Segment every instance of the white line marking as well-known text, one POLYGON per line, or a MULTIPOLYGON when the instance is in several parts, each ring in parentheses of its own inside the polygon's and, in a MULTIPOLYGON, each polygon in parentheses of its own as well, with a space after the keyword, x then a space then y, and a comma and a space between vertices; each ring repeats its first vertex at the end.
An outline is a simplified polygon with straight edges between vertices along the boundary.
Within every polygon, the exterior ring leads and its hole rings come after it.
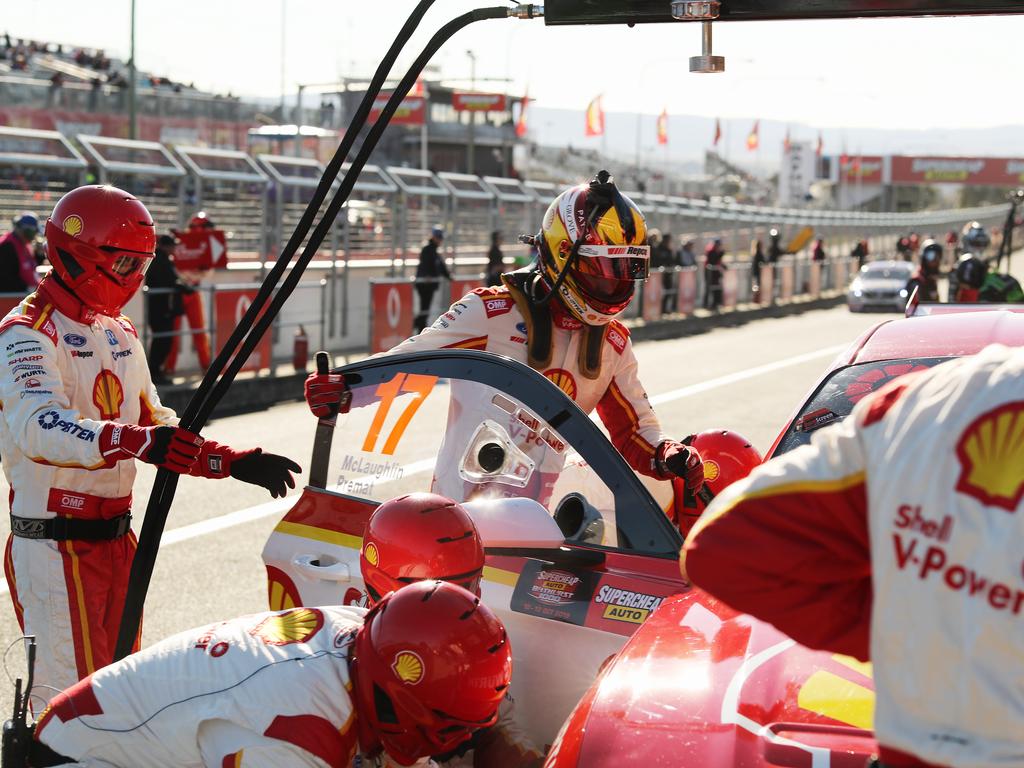
MULTIPOLYGON (((650 398, 652 406, 689 397, 714 389, 828 356, 834 356, 848 346, 844 344, 820 349, 751 368, 660 394, 650 398)), ((167 546, 254 521, 285 511, 293 504, 298 494, 201 521, 167 531, 162 538, 161 547, 167 546)), ((433 468, 436 459, 432 458, 414 462, 402 467, 404 476, 420 473, 433 468)), ((5 579, 0 578, 0 594, 8 593, 8 585, 5 579)), ((375 479, 371 476, 357 480, 375 479)))

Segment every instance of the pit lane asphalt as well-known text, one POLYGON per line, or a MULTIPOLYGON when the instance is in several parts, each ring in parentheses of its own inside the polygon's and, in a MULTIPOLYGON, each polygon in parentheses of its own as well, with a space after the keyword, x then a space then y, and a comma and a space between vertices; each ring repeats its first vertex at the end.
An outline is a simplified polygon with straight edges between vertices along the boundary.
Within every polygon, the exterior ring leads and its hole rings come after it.
MULTIPOLYGON (((666 432, 679 437, 709 428, 730 428, 744 433, 762 452, 768 448, 788 418, 839 351, 876 322, 898 315, 850 314, 845 306, 793 316, 760 320, 671 340, 641 342, 636 345, 641 374, 666 432)), ((266 539, 290 502, 273 502, 263 489, 229 480, 213 481, 183 476, 180 481, 151 586, 144 625, 144 645, 191 627, 266 609, 265 577, 260 554, 266 539)), ((301 402, 280 405, 263 412, 224 418, 209 424, 203 435, 240 448, 260 445, 267 451, 287 455, 307 469, 316 422, 301 402)), ((0 651, 20 636, 8 596, 0 594, 0 651)), ((151 467, 140 464, 135 490, 137 516, 142 517, 155 472, 151 467)), ((0 675, 0 716, 8 718, 14 690, 0 675)), ((23 674, 23 655, 16 645, 6 657, 10 676, 23 674)), ((0 529, 5 539, 10 527, 5 515, 0 529)), ((7 495, 6 481, 0 477, 0 494, 7 495)))

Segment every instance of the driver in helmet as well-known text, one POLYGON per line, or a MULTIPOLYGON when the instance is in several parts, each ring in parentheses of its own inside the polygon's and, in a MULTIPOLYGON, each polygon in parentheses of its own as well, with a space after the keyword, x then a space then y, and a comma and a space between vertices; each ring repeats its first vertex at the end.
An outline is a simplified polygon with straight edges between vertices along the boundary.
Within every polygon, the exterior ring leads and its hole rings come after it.
POLYGON ((424 580, 387 595, 370 610, 340 607, 302 608, 246 616, 183 632, 101 670, 56 696, 38 720, 27 765, 34 767, 68 764, 113 768, 171 768, 178 766, 277 768, 284 766, 404 766, 428 764, 430 755, 451 751, 477 730, 494 724, 512 675, 511 648, 502 622, 471 593, 452 583, 424 580))
MULTIPOLYGON (((360 569, 366 590, 369 606, 373 607, 389 593, 411 583, 427 580, 441 580, 457 584, 479 597, 485 560, 483 544, 474 521, 463 507, 451 499, 431 493, 413 493, 389 500, 380 505, 370 517, 365 528, 360 556, 360 569)), ((489 768, 524 768, 541 764, 542 756, 515 722, 515 706, 507 692, 500 708, 498 721, 491 727, 479 730, 450 754, 434 754, 442 766, 485 765, 489 768)))
POLYGON ((933 239, 928 239, 922 245, 919 265, 908 281, 906 288, 908 298, 917 288, 919 301, 930 302, 939 302, 938 284, 937 280, 943 259, 943 247, 933 239))
POLYGON ((132 490, 136 459, 180 473, 216 478, 229 476, 267 488, 275 496, 283 496, 300 468, 288 459, 254 450, 238 451, 179 428, 174 412, 160 403, 135 326, 120 311, 141 286, 156 245, 156 228, 145 206, 130 194, 110 186, 84 186, 68 193, 57 203, 45 228, 51 271, 28 297, 0 322, 0 345, 7 355, 0 376, 0 456, 11 491, 11 529, 4 566, 16 617, 24 633, 35 635, 39 644, 36 676, 43 699, 111 662, 136 541, 131 529, 132 490))
POLYGON ((956 275, 956 301, 964 303, 980 302, 985 303, 1017 303, 1024 302, 1024 293, 1019 282, 1011 275, 992 272, 987 261, 976 256, 967 255, 957 264, 956 275))
MULTIPOLYGON (((592 181, 563 191, 549 206, 535 240, 541 256, 535 265, 502 276, 503 286, 478 289, 458 300, 426 330, 400 344, 389 353, 439 349, 476 349, 509 356, 531 366, 560 387, 585 413, 597 410, 616 448, 636 472, 662 480, 683 476, 694 489, 704 481, 699 452, 665 436, 638 377, 638 366, 626 327, 618 319, 632 300, 637 282, 649 276, 649 250, 645 217, 633 202, 618 191, 608 171, 600 171, 592 181)), ((325 415, 340 402, 346 387, 339 374, 313 374, 306 381, 306 399, 315 415, 325 415)), ((470 435, 455 434, 461 425, 455 424, 446 438, 437 467, 458 466, 458 458, 443 453, 446 445, 453 453, 464 447, 470 435)), ((463 499, 457 475, 449 480, 439 474, 436 491, 463 499)), ((470 431, 478 426, 463 409, 461 420, 470 431)), ((556 475, 558 467, 551 466, 541 475, 556 475)))

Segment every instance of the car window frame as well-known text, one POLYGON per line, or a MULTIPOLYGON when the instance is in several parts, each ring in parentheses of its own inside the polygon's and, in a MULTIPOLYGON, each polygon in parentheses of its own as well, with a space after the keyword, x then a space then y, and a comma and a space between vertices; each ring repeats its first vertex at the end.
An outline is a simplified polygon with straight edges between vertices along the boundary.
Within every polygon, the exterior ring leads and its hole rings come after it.
MULTIPOLYGON (((652 557, 677 558, 682 544, 682 537, 647 489, 600 429, 560 388, 536 371, 510 358, 481 351, 449 349, 419 351, 368 358, 333 369, 332 373, 342 374, 351 386, 371 386, 390 381, 396 373, 422 374, 471 382, 490 387, 515 399, 555 430, 601 479, 614 496, 618 532, 632 545, 609 547, 571 542, 566 545, 652 557), (648 542, 643 546, 634 546, 631 542, 648 542)), ((314 440, 313 465, 330 455, 335 428, 332 424, 329 440, 326 433, 314 440)), ((308 487, 322 492, 334 493, 325 487, 311 482, 308 487)))

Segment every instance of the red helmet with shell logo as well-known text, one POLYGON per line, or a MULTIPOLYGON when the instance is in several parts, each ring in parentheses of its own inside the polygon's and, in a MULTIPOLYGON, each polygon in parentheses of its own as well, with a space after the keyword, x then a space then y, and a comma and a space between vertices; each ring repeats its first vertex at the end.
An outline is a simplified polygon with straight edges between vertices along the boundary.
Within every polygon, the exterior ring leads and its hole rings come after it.
POLYGON ((137 198, 116 187, 91 185, 71 190, 59 200, 46 224, 47 254, 57 278, 86 306, 98 313, 115 317, 142 285, 145 272, 154 257, 156 242, 156 229, 149 211, 137 198))
POLYGON ((446 497, 430 493, 414 493, 395 498, 381 504, 368 520, 364 533, 360 561, 361 570, 371 604, 377 602, 385 595, 407 584, 427 579, 437 579, 458 584, 479 596, 484 562, 483 545, 473 520, 460 504, 446 497))
POLYGON ((457 585, 441 581, 419 581, 386 596, 371 609, 357 635, 351 668, 357 711, 389 756, 405 766, 419 758, 449 752, 471 736, 473 731, 493 725, 511 679, 512 663, 510 644, 503 624, 477 597, 457 585))
MULTIPOLYGON (((704 465, 705 485, 715 496, 730 485, 746 477, 754 468, 762 463, 763 457, 744 436, 729 430, 709 430, 686 437, 684 443, 695 448, 701 456, 704 465)), ((673 478, 675 521, 684 536, 705 508, 704 502, 685 489, 682 478, 673 478)))

